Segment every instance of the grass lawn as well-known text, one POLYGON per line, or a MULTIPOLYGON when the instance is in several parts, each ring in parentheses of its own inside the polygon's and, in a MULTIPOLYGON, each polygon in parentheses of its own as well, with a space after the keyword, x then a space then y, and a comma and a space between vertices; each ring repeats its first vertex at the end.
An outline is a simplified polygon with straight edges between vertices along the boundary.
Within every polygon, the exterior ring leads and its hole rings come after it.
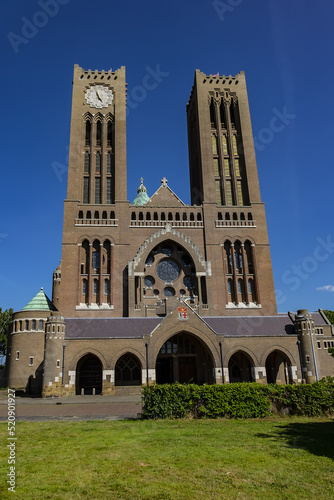
POLYGON ((22 500, 37 499, 126 499, 131 500, 208 499, 330 499, 334 498, 334 419, 289 417, 245 420, 106 421, 74 422, 18 422, 16 430, 16 493, 7 491, 6 475, 9 471, 7 440, 7 424, 0 424, 2 443, 0 454, 0 499, 15 498, 22 500))

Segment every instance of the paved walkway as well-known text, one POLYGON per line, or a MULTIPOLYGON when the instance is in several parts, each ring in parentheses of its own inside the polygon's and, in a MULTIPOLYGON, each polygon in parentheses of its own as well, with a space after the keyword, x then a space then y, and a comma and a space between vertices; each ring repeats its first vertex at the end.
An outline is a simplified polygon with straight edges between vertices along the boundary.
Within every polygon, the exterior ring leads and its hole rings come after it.
MULTIPOLYGON (((140 418, 141 408, 141 395, 99 396, 79 396, 56 398, 40 398, 16 397, 16 408, 15 412, 17 421, 55 421, 64 420, 68 421, 89 420, 112 420, 133 419, 140 418)), ((0 421, 7 421, 7 397, 0 397, 0 421)))

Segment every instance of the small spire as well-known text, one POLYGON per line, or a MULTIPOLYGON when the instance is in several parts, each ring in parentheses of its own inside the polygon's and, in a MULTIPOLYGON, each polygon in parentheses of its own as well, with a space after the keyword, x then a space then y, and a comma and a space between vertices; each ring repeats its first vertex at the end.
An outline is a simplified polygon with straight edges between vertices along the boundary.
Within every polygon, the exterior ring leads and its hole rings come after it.
POLYGON ((164 176, 161 180, 161 183, 162 187, 167 187, 167 183, 168 181, 164 176))
POLYGON ((143 180, 143 177, 141 177, 141 183, 137 191, 137 193, 146 192, 147 192, 147 190, 144 185, 143 182, 144 178, 143 180))

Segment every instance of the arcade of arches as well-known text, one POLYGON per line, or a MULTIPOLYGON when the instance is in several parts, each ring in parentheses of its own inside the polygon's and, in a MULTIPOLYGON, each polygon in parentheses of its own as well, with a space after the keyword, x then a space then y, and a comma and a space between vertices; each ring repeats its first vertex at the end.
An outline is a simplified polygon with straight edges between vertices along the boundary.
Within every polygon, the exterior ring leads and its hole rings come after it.
MULTIPOLYGON (((156 380, 158 384, 178 382, 182 383, 211 384, 215 383, 214 374, 214 363, 213 358, 207 346, 195 336, 185 332, 181 332, 167 339, 160 349, 156 361, 156 380)), ((99 358, 93 354, 87 354, 78 361, 76 371, 76 394, 102 394, 102 364, 99 358)), ((142 365, 138 358, 131 353, 127 352, 120 357, 116 363, 115 370, 115 386, 138 386, 145 382, 142 379, 142 365)), ((266 357, 265 368, 268 383, 276 383, 283 384, 292 383, 291 362, 287 355, 278 350, 274 350, 266 357)), ((228 367, 228 383, 251 382, 256 382, 254 361, 246 352, 239 350, 230 357, 227 366, 228 367)))

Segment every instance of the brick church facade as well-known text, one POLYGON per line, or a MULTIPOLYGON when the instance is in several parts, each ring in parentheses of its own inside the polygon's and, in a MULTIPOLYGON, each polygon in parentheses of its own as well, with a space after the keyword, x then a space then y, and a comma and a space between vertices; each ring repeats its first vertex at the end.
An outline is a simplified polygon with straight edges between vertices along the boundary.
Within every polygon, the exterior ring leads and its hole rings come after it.
POLYGON ((244 72, 234 76, 207 76, 197 69, 187 108, 191 204, 186 206, 163 178, 157 191, 149 198, 142 179, 135 200, 129 204, 127 191, 126 142, 126 84, 124 66, 116 71, 86 71, 75 64, 74 73, 67 197, 64 209, 62 259, 53 276, 52 302, 42 290, 21 310, 14 314, 7 359, 9 387, 43 395, 112 394, 126 387, 135 388, 143 384, 172 382, 225 383, 244 381, 291 383, 309 382, 334 373, 334 360, 327 351, 334 341, 332 328, 322 311, 310 314, 305 310, 298 311, 298 315, 277 313, 264 204, 261 200, 244 72))

